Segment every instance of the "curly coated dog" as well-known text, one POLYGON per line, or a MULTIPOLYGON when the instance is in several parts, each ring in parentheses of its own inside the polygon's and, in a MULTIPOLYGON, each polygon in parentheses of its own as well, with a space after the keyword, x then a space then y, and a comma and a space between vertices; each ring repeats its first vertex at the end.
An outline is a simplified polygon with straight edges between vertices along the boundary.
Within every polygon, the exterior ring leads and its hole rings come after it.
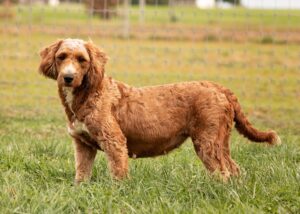
POLYGON ((68 132, 74 138, 75 150, 76 171, 75 182, 87 181, 91 176, 92 166, 98 149, 104 151, 109 163, 109 167, 114 178, 121 179, 127 176, 128 170, 128 158, 149 157, 163 155, 180 146, 187 138, 191 137, 196 153, 210 172, 218 172, 225 181, 231 176, 239 175, 239 166, 231 159, 229 144, 230 133, 234 122, 237 130, 251 141, 258 142, 266 142, 272 145, 280 143, 280 139, 274 131, 264 132, 255 129, 246 118, 236 97, 230 90, 215 83, 205 81, 199 82, 187 82, 157 86, 135 88, 106 76, 104 67, 107 60, 105 53, 91 42, 87 42, 77 39, 67 39, 58 41, 43 49, 40 54, 41 60, 39 70, 41 74, 57 81, 59 94, 68 119, 68 132))

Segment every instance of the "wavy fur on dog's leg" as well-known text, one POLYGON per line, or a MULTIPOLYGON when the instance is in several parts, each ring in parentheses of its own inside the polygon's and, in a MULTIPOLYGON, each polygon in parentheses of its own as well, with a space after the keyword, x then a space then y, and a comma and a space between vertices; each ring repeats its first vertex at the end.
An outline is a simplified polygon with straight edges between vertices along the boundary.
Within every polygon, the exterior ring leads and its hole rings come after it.
MULTIPOLYGON (((88 117, 86 121, 87 126, 89 131, 94 138, 97 139, 97 142, 102 150, 104 151, 107 157, 109 164, 109 168, 114 179, 120 180, 127 177, 128 171, 128 152, 127 148, 126 139, 119 127, 114 118, 104 116, 109 114, 104 113, 102 116, 98 115, 97 117, 92 117, 100 112, 95 112, 88 117), (100 117, 103 121, 97 121, 100 117), (101 124, 101 129, 99 129, 99 124, 101 124)), ((105 109, 101 108, 103 109, 105 113, 105 109)))
POLYGON ((234 116, 234 111, 232 107, 224 95, 222 96, 213 96, 215 92, 211 92, 211 95, 209 99, 204 99, 200 98, 196 104, 199 108, 197 110, 199 117, 195 125, 197 127, 193 130, 192 137, 195 149, 197 154, 203 162, 205 166, 212 174, 216 174, 221 176, 223 181, 227 181, 230 177, 232 175, 236 176, 239 175, 239 168, 236 163, 232 160, 230 156, 229 139, 234 116), (219 108, 215 108, 216 104, 219 104, 219 108), (202 106, 207 106, 204 108, 200 107, 202 106))
POLYGON ((75 183, 78 184, 83 181, 87 181, 90 180, 92 173, 92 168, 95 158, 97 151, 97 150, 93 148, 86 145, 78 139, 74 139, 75 155, 75 168, 76 170, 75 183))

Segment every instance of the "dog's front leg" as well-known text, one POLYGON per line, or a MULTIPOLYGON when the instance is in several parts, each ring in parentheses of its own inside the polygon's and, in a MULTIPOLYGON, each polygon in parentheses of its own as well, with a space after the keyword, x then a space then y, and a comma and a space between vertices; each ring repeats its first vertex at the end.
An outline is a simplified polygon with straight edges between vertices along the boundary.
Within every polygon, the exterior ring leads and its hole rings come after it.
POLYGON ((127 177, 128 171, 128 154, 126 145, 125 140, 122 139, 122 140, 114 138, 110 138, 109 140, 102 141, 101 146, 101 147, 104 151, 106 154, 108 160, 109 166, 109 168, 112 174, 115 179, 120 180, 126 177, 127 177))
POLYGON ((78 184, 83 181, 86 181, 90 179, 92 174, 92 168, 97 151, 96 149, 89 146, 82 142, 78 139, 74 137, 75 157, 75 168, 76 170, 75 183, 78 184))
POLYGON ((127 177, 128 171, 128 152, 127 148, 126 139, 121 130, 118 124, 114 118, 105 118, 101 117, 102 121, 95 121, 95 119, 85 122, 89 131, 100 147, 105 153, 107 157, 109 163, 109 167, 112 174, 114 178, 120 180, 127 177))

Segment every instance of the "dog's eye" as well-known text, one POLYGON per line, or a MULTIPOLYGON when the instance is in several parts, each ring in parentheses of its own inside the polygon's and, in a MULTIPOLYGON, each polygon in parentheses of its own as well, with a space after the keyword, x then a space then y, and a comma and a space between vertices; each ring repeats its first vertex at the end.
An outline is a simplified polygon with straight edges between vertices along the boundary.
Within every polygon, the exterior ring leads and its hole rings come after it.
POLYGON ((57 59, 62 61, 66 58, 66 54, 62 54, 58 56, 57 59))
POLYGON ((86 59, 82 56, 78 56, 77 59, 79 63, 82 63, 86 61, 86 59))

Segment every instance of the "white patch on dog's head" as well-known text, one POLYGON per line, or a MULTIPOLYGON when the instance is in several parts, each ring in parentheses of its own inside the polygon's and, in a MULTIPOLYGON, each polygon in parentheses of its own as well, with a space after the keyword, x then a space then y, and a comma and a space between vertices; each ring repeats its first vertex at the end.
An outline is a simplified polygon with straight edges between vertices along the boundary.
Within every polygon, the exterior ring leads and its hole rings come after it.
POLYGON ((69 74, 75 74, 76 70, 76 69, 72 63, 69 64, 65 67, 64 68, 62 72, 64 75, 69 74))
POLYGON ((69 39, 65 39, 63 42, 63 45, 67 46, 70 49, 74 49, 72 50, 78 49, 76 50, 81 49, 85 48, 84 44, 86 43, 86 42, 80 39, 75 39, 67 38, 69 39))

